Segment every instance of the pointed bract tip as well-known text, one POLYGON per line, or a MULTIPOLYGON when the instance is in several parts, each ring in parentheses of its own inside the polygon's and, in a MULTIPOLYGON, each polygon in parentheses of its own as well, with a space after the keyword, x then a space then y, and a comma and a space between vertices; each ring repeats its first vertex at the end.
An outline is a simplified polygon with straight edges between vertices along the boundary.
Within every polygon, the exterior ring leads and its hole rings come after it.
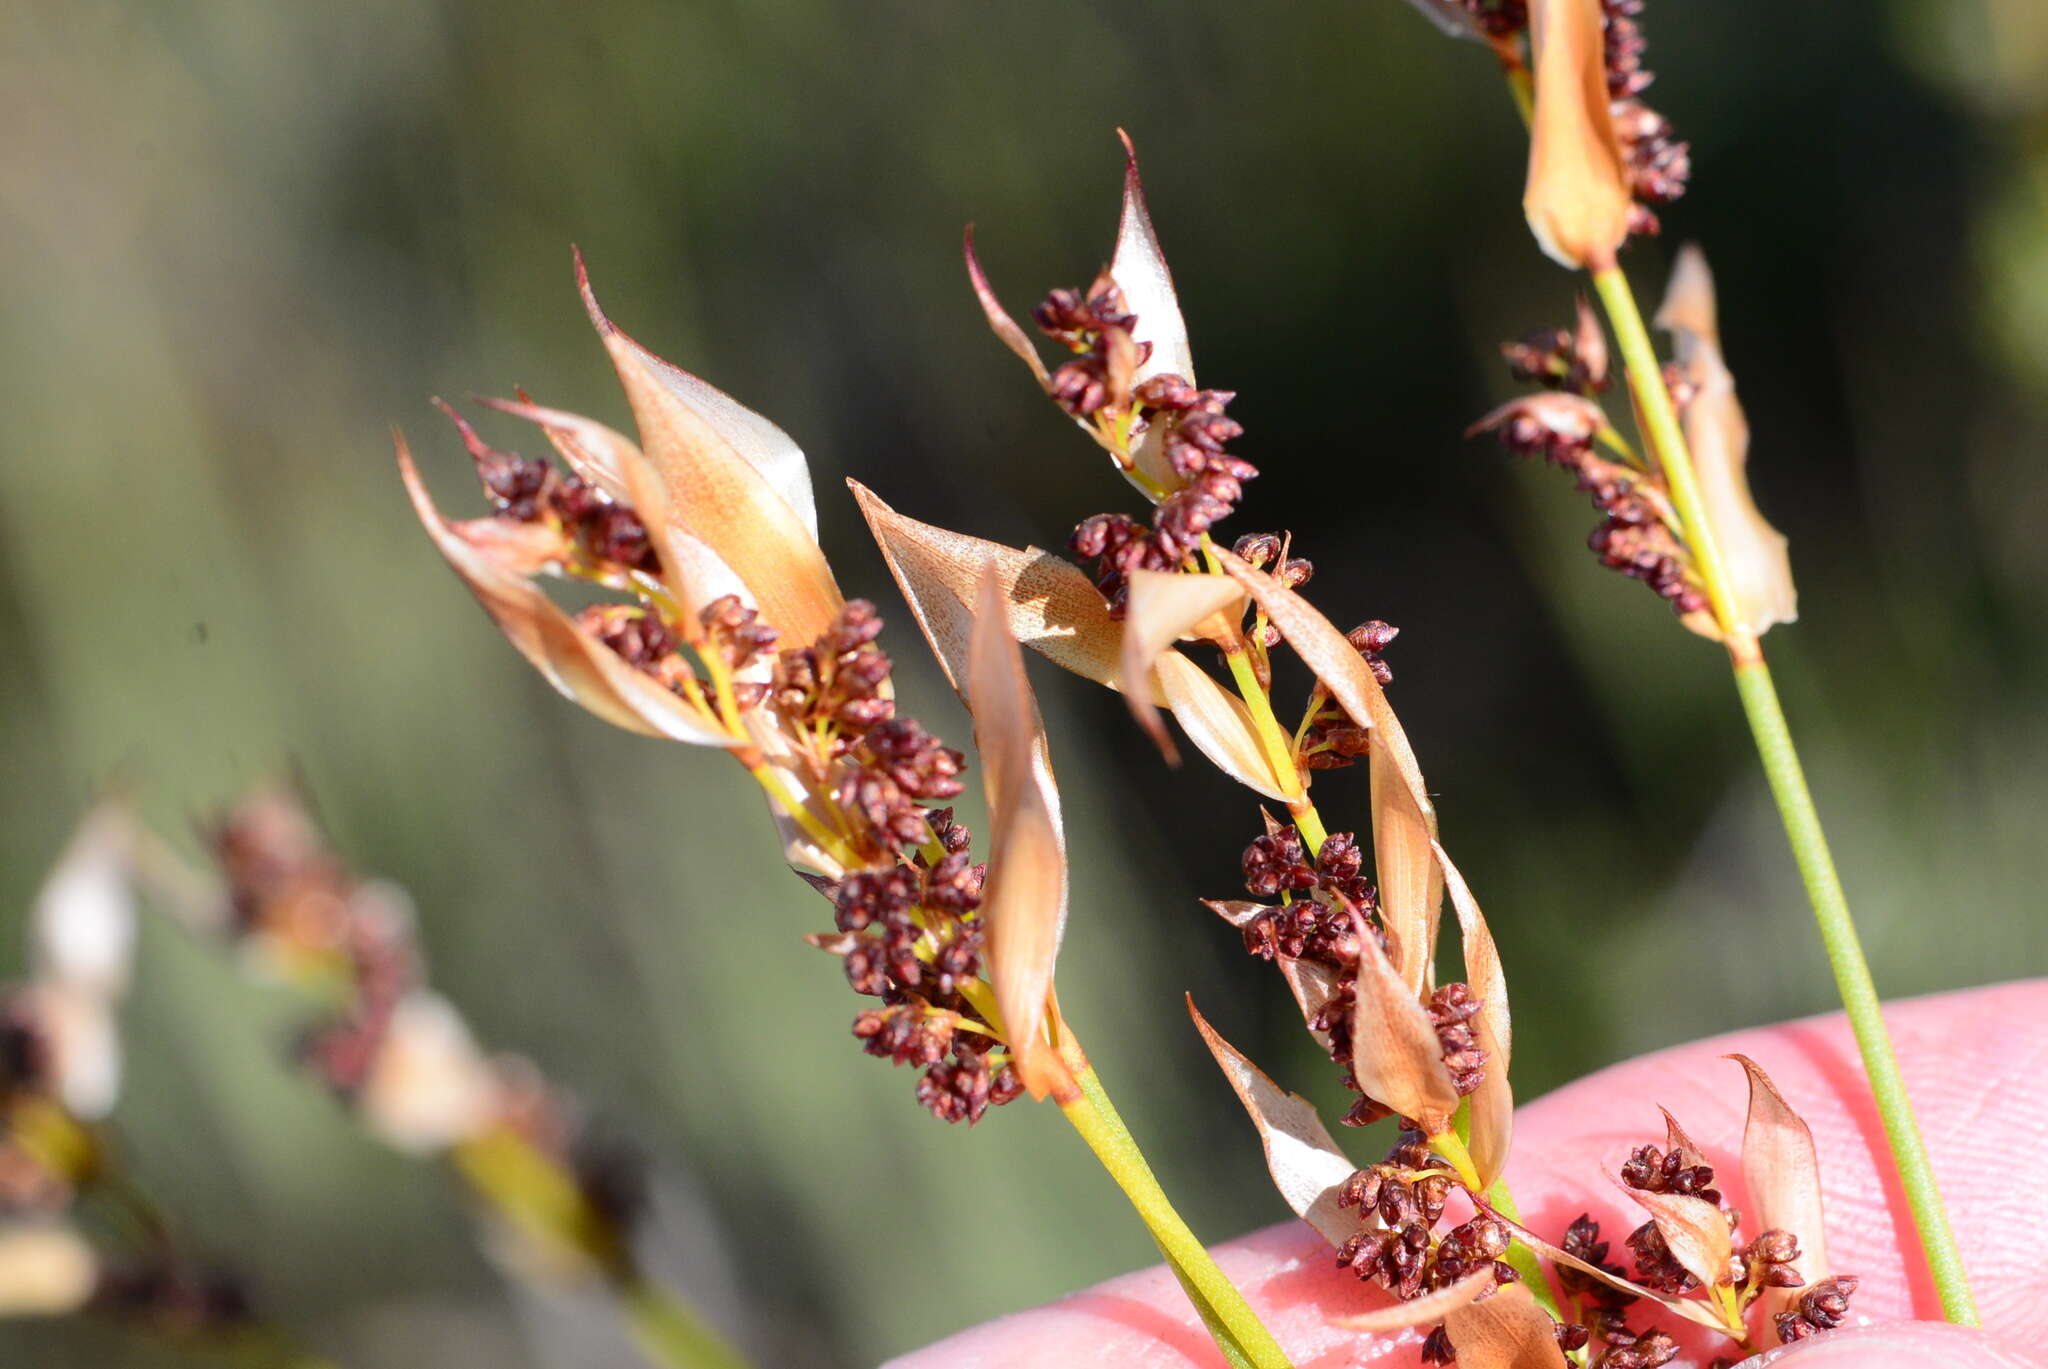
POLYGON ((578 246, 571 244, 578 290, 592 324, 602 336, 618 331, 598 302, 591 283, 586 261, 578 246))
POLYGON ((1663 299, 1653 319, 1654 326, 1667 330, 1690 332, 1719 344, 1715 281, 1704 253, 1697 243, 1687 242, 1681 246, 1674 260, 1663 299))
POLYGON ((433 396, 429 402, 453 423, 472 458, 480 460, 492 454, 492 450, 471 425, 453 406, 439 396, 433 396))

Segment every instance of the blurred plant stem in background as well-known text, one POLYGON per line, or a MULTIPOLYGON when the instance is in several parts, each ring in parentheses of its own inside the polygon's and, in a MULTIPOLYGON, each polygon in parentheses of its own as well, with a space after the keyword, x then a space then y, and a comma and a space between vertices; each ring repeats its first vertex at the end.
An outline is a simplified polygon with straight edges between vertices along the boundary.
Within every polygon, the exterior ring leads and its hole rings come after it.
POLYGON ((687 1301, 650 1280, 612 1229, 612 1223, 593 1208, 571 1173, 512 1129, 502 1127, 457 1146, 452 1155, 454 1163, 498 1217, 530 1239, 578 1254, 596 1263, 640 1347, 653 1364, 674 1369, 749 1369, 749 1362, 687 1301))

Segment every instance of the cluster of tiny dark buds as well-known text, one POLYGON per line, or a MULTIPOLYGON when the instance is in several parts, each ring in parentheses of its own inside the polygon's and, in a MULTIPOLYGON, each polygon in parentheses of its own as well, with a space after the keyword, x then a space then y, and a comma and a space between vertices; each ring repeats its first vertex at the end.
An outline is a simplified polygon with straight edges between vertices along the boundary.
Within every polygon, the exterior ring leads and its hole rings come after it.
MULTIPOLYGON (((1270 566, 1272 575, 1286 588, 1297 589, 1312 578, 1314 568, 1309 559, 1291 556, 1291 536, 1267 532, 1247 534, 1240 537, 1232 547, 1233 553, 1256 569, 1267 570, 1270 566)), ((1277 626, 1267 623, 1258 629, 1258 645, 1267 648, 1278 646, 1284 639, 1277 626)))
MULTIPOLYGON (((964 843, 928 868, 914 863, 857 872, 840 883, 834 898, 846 976, 856 992, 882 998, 883 1006, 856 1016, 852 1031, 868 1054, 920 1069, 918 1100, 943 1121, 974 1123, 991 1107, 1012 1101, 1022 1090, 1013 1067, 990 1060, 996 1041, 959 993, 961 986, 979 973, 982 932, 976 917, 985 869, 968 863, 964 843)), ((948 816, 936 825, 955 831, 948 816)))
MULTIPOLYGON (((1690 1160, 1677 1148, 1667 1151, 1653 1144, 1635 1148, 1620 1170, 1620 1180, 1628 1188, 1651 1193, 1690 1196, 1722 1208, 1732 1228, 1737 1217, 1723 1206, 1712 1166, 1690 1160)), ((1700 1282, 1677 1258, 1654 1221, 1646 1222, 1627 1237, 1640 1283, 1667 1293, 1682 1294, 1698 1289, 1700 1282)), ((1770 1250, 1782 1254, 1774 1244, 1770 1250)))
MULTIPOLYGON (((1309 770, 1323 770, 1347 767, 1370 752, 1370 730, 1359 726, 1319 684, 1312 698, 1312 712, 1301 738, 1298 759, 1309 770)), ((1347 640, 1359 653, 1382 688, 1392 683, 1394 676, 1383 654, 1398 636, 1401 629, 1376 618, 1359 625, 1346 634, 1347 640)))
POLYGON ((1496 409, 1468 430, 1468 436, 1489 429, 1495 430, 1503 447, 1517 455, 1539 458, 1574 472, 1579 489, 1587 493, 1604 520, 1589 535, 1588 544, 1605 567, 1641 581, 1683 616, 1707 608, 1707 595, 1691 568, 1688 554, 1671 530, 1660 505, 1644 495, 1643 488, 1652 478, 1598 456, 1594 445, 1606 422, 1600 407, 1582 395, 1553 391, 1524 396, 1496 409))
POLYGON ((1800 1258, 1801 1250, 1796 1236, 1786 1230, 1772 1229, 1760 1233, 1755 1239, 1736 1251, 1732 1273, 1734 1280, 1746 1286, 1745 1296, 1751 1296, 1763 1288, 1799 1288, 1806 1282, 1794 1263, 1800 1258))
POLYGON ((1781 1343, 1791 1343, 1822 1331, 1838 1328, 1846 1322, 1851 1300, 1861 1281, 1856 1277, 1844 1275, 1821 1281, 1802 1293, 1795 1308, 1776 1314, 1775 1329, 1781 1343))
POLYGON ((1071 414, 1089 419, 1106 407, 1121 407, 1129 397, 1122 392, 1134 370, 1150 355, 1150 345, 1137 343, 1131 335, 1137 318, 1129 312, 1123 295, 1106 268, 1084 292, 1066 288, 1054 289, 1031 313, 1042 332, 1074 353, 1074 358, 1053 370, 1049 383, 1052 398, 1071 414))
POLYGON ((1638 1191, 1679 1194, 1694 1197, 1719 1206, 1723 1197, 1715 1186, 1715 1174, 1712 1167, 1703 1163, 1690 1163, 1683 1152, 1677 1149, 1666 1151, 1653 1144, 1636 1147, 1620 1169, 1621 1182, 1638 1191))
MULTIPOLYGON (((1600 1224, 1587 1213, 1581 1213, 1567 1228, 1559 1246, 1568 1254, 1616 1278, 1625 1278, 1626 1272, 1621 1266, 1608 1262, 1610 1243, 1601 1239, 1600 1224)), ((1635 1297, 1588 1273, 1561 1263, 1555 1267, 1561 1288, 1575 1301, 1612 1309, 1620 1309, 1635 1301, 1635 1297)))
POLYGON ((1159 374, 1134 382, 1151 349, 1132 335, 1138 320, 1106 269, 1085 292, 1057 288, 1032 311, 1040 330, 1075 354, 1052 372, 1048 383, 1053 399, 1077 419, 1129 418, 1121 438, 1155 446, 1181 483, 1156 503, 1150 528, 1122 515, 1101 515, 1082 522, 1068 543, 1083 559, 1097 562, 1096 581, 1116 617, 1122 615, 1127 577, 1140 568, 1167 571, 1184 568, 1198 552, 1203 535, 1232 512, 1258 468, 1224 450, 1244 429, 1225 412, 1234 392, 1198 388, 1177 374, 1159 374))
POLYGON ((658 571, 658 562, 648 531, 636 512, 574 474, 557 473, 546 461, 491 448, 452 407, 437 399, 435 403, 456 424, 486 493, 499 517, 526 524, 553 518, 582 554, 599 567, 650 573, 658 571))
MULTIPOLYGON (((655 679, 673 692, 686 693, 686 686, 694 686, 700 698, 709 698, 712 686, 696 675, 682 655, 680 638, 660 612, 646 604, 604 603, 586 606, 575 615, 578 625, 634 668, 655 679)), ((703 644, 718 652, 726 665, 735 672, 745 671, 773 646, 778 634, 734 595, 724 596, 703 607, 698 618, 704 629, 703 644)), ((741 679, 730 683, 737 706, 754 708, 768 696, 768 686, 761 681, 741 679)))
MULTIPOLYGON (((779 654, 772 689, 775 706, 799 732, 832 734, 833 800, 858 827, 857 842, 872 863, 822 888, 833 901, 837 935, 813 940, 841 957, 850 987, 883 1003, 856 1015, 852 1031, 868 1054, 922 1070, 916 1095, 941 1120, 971 1123, 1023 1091, 1013 1067, 996 1057, 996 1036, 960 993, 980 973, 983 932, 978 917, 987 870, 971 860, 969 834, 948 809, 925 806, 960 795, 966 758, 909 719, 896 716, 887 689, 891 663, 875 644, 883 623, 871 603, 849 601, 815 643, 779 654)), ((767 650, 750 617, 730 612, 706 627, 731 639, 730 651, 767 650)))
POLYGON ((1611 382, 1606 337, 1595 314, 1582 296, 1578 302, 1578 322, 1575 329, 1554 328, 1537 331, 1516 342, 1502 344, 1501 352, 1515 379, 1590 398, 1608 389, 1611 382))
POLYGON ((153 1332, 179 1338, 226 1333, 248 1326, 252 1313, 247 1288, 240 1277, 217 1267, 195 1265, 164 1249, 102 1268, 90 1305, 98 1312, 148 1327, 153 1332))
POLYGON ((1484 1081, 1487 1052, 1479 1046, 1471 1023, 1484 1005, 1465 982, 1452 982, 1437 988, 1426 1006, 1429 1018, 1437 1034, 1444 1064, 1459 1095, 1465 1096, 1477 1091, 1484 1081))
POLYGON ((1655 78, 1643 62, 1647 45, 1637 20, 1643 9, 1643 0, 1603 0, 1605 64, 1613 124, 1622 149, 1634 203, 1629 223, 1630 234, 1655 235, 1661 226, 1651 206, 1670 204, 1685 193, 1691 172, 1689 144, 1677 140, 1669 122, 1639 99, 1655 78))
POLYGON ((895 708, 887 690, 893 662, 875 643, 883 623, 871 601, 850 599, 815 643, 782 651, 776 661, 770 693, 775 708, 795 727, 808 731, 828 730, 844 750, 867 730, 893 717, 895 708))
MULTIPOLYGON (((1196 389, 1175 374, 1150 377, 1133 391, 1132 404, 1146 426, 1143 443, 1157 442, 1182 485, 1158 500, 1149 527, 1123 514, 1098 514, 1083 521, 1069 538, 1068 547, 1086 561, 1096 562, 1096 585, 1109 602, 1113 618, 1122 616, 1128 578, 1139 569, 1173 571, 1192 565, 1209 530, 1232 513, 1243 494, 1243 483, 1258 476, 1257 467, 1224 451, 1224 445, 1242 434, 1242 426, 1224 412, 1233 392, 1196 389)), ((1310 568, 1302 561, 1293 571, 1304 581, 1310 568)))
POLYGON ((1601 1339, 1606 1347, 1588 1369, 1660 1369, 1677 1358, 1681 1347, 1671 1335, 1659 1329, 1635 1330, 1629 1327, 1619 1312, 1604 1310, 1594 1315, 1591 1331, 1601 1339))
POLYGON ((1158 440, 1171 467, 1185 484, 1161 500, 1154 511, 1155 533, 1169 555, 1185 560, 1198 551, 1202 535, 1233 511, 1243 494, 1243 483, 1259 476, 1256 466, 1224 451, 1225 444, 1242 435, 1243 427, 1223 411, 1236 395, 1231 391, 1196 389, 1177 374, 1161 374, 1138 385, 1133 397, 1148 426, 1145 441, 1158 440))

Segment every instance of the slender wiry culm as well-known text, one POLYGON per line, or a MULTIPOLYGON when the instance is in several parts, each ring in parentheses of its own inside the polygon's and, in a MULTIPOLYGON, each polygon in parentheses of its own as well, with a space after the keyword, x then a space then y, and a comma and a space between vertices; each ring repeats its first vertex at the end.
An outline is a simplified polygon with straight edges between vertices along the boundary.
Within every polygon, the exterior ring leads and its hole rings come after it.
MULTIPOLYGON (((1614 257, 1621 240, 1586 231, 1587 206, 1602 203, 1610 186, 1586 168, 1619 166, 1632 203, 1626 232, 1657 232, 1659 224, 1647 205, 1668 203, 1685 190, 1691 172, 1688 148, 1637 97, 1653 78, 1643 64, 1642 0, 1531 0, 1527 40, 1536 71, 1534 108, 1513 62, 1504 62, 1531 133, 1529 220, 1541 246, 1561 263, 1588 270, 1615 337, 1646 450, 1639 459, 1591 401, 1592 375, 1576 373, 1575 349, 1548 338, 1509 349, 1517 375, 1565 391, 1508 405, 1479 426, 1500 428, 1504 443, 1573 468, 1607 518, 1592 540, 1604 563, 1643 580, 1677 607, 1689 626, 1725 644, 1749 728, 1808 895, 1932 1275, 1949 1321, 1975 1326, 1979 1316, 1883 1018, 1879 997, 1759 638, 1796 611, 1784 540, 1756 512, 1744 472, 1749 434, 1719 347, 1711 280, 1697 251, 1682 253, 1661 323, 1679 339, 1679 364, 1669 369, 1659 361, 1627 277, 1614 257), (1601 44, 1563 41, 1597 21, 1601 44), (1559 223, 1572 229, 1582 250, 1558 250, 1559 223), (1615 448, 1619 462, 1595 454, 1596 441, 1615 448), (1603 87, 1604 102, 1572 93, 1603 87)), ((1497 50, 1517 51, 1524 38, 1511 23, 1486 28, 1497 50)))

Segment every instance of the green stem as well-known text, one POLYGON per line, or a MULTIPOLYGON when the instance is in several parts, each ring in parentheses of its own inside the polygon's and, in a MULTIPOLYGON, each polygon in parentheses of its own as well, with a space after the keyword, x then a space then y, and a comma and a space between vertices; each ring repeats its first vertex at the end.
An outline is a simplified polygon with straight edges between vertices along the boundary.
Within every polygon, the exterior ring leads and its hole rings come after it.
POLYGON ((1732 660, 1736 682, 1752 734, 1809 898, 1947 1320, 1977 1326, 1979 1317, 1881 1011, 1880 1001, 1769 668, 1754 637, 1741 627, 1729 578, 1701 499, 1688 446, 1630 286, 1617 267, 1594 272, 1594 282, 1612 324, 1649 442, 1683 524, 1683 536, 1703 579, 1732 660))
MULTIPOLYGON (((1298 798, 1289 801, 1290 815, 1313 856, 1318 852, 1328 833, 1314 805, 1307 797, 1307 785, 1294 760, 1295 740, 1279 724, 1272 707, 1269 689, 1260 681, 1245 649, 1225 649, 1223 654, 1239 693, 1251 716, 1256 733, 1282 792, 1298 794, 1298 798)), ((1202 535, 1203 553, 1211 574, 1223 573, 1207 534, 1202 535)))
POLYGON ((696 1310, 634 1271, 619 1279, 615 1288, 636 1340, 651 1361, 683 1369, 749 1369, 748 1361, 716 1332, 696 1310))
MULTIPOLYGON (((1626 276, 1616 267, 1594 271, 1593 280, 1612 325, 1646 436, 1683 524, 1682 534, 1705 584, 1716 619, 1725 627, 1738 621, 1732 584, 1708 521, 1681 423, 1662 376, 1662 369, 1626 276)), ((1755 647, 1745 635, 1745 642, 1729 642, 1731 654, 1755 647)))
POLYGON ((1129 1199, 1183 1285, 1232 1369, 1293 1369, 1288 1358, 1243 1297, 1174 1208, 1091 1067, 1075 1073, 1081 1096, 1061 1104, 1063 1113, 1129 1199))
POLYGON ((1767 664, 1760 658, 1735 668, 1735 678, 1759 754, 1819 926, 1820 933, 1862 1058, 1915 1224, 1947 1321, 1962 1325, 1982 1324, 1880 1007, 1880 1001, 1767 664))
MULTIPOLYGON (((1536 1252, 1521 1241, 1512 1242, 1503 1259, 1518 1272, 1539 1304, 1560 1322, 1578 1320, 1566 1316, 1552 1288, 1541 1261, 1536 1252)), ((1470 1140, 1471 1110, 1469 1098, 1460 1101, 1449 1138, 1457 1143, 1458 1155, 1446 1155, 1456 1168, 1467 1168, 1472 1164, 1467 1149, 1470 1140)), ((1503 1174, 1484 1192, 1487 1205, 1510 1221, 1521 1224, 1521 1214, 1503 1174)), ((1432 1138, 1433 1145, 1440 1138, 1432 1138)))
POLYGON ((589 1261, 605 1277, 637 1343, 650 1362, 666 1369, 748 1369, 748 1361, 718 1335, 701 1314, 674 1294, 650 1282, 636 1266, 617 1228, 588 1201, 570 1173, 554 1158, 513 1130, 501 1128, 484 1134, 458 1147, 452 1156, 474 1190, 509 1225, 543 1245, 589 1261))

